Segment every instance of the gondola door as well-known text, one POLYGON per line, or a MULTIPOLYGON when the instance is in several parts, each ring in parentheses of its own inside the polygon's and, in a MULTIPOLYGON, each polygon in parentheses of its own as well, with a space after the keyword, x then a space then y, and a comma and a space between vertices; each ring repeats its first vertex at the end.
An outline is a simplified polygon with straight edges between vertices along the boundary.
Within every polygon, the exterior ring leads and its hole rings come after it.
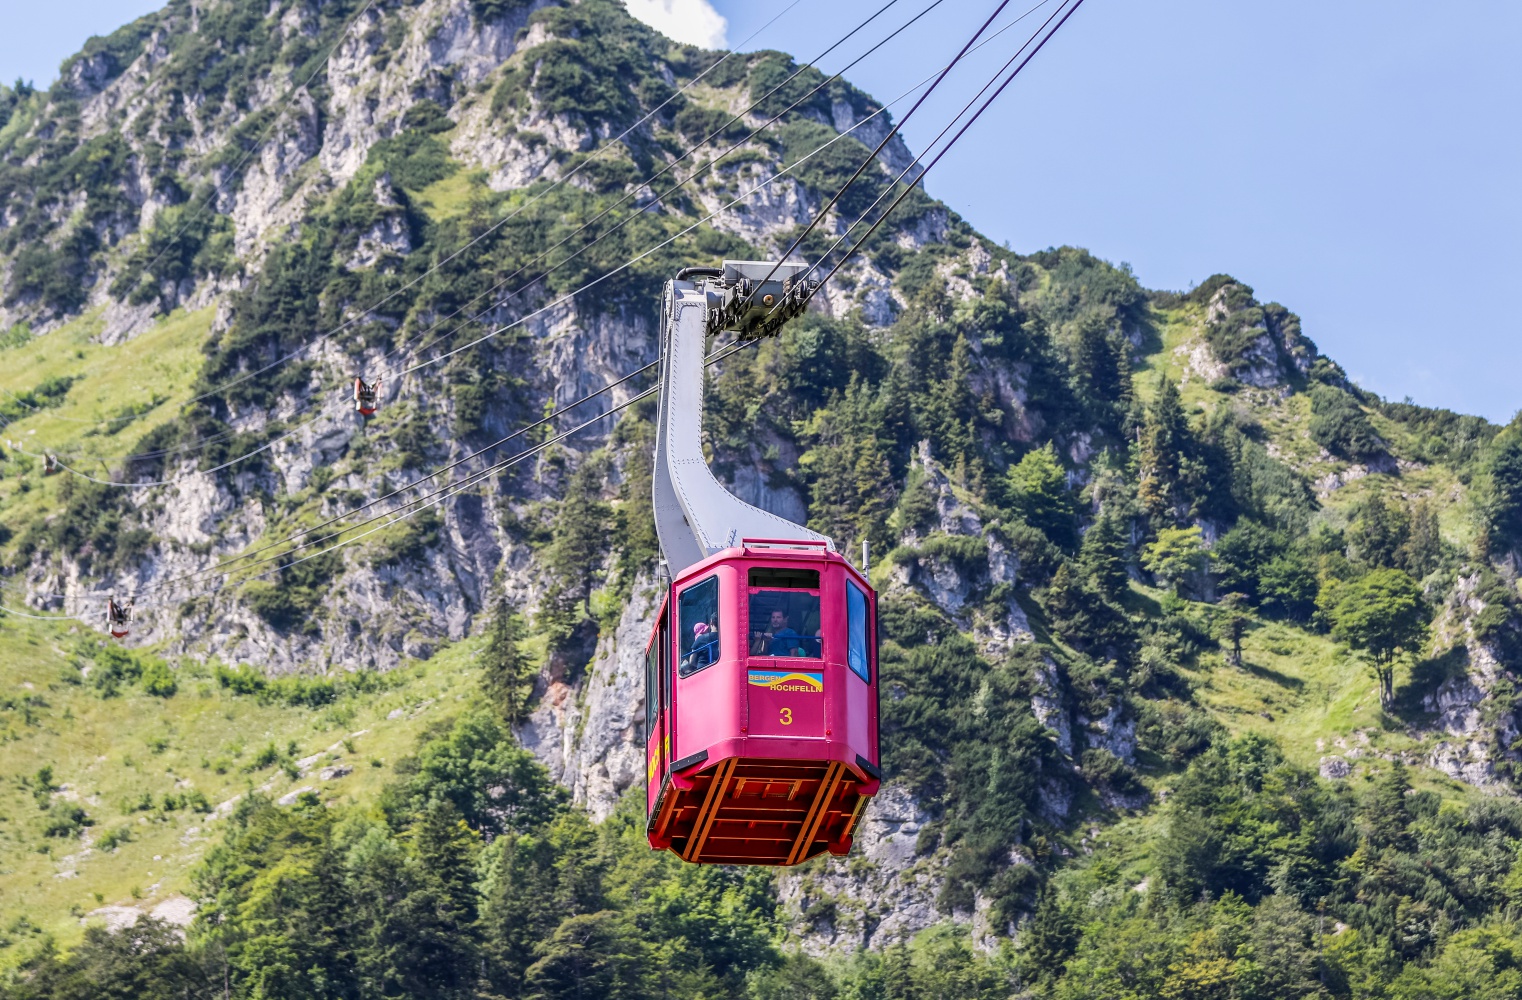
POLYGON ((669 772, 672 745, 671 736, 672 723, 669 613, 667 604, 663 603, 658 622, 646 651, 646 702, 647 816, 653 821, 669 772))

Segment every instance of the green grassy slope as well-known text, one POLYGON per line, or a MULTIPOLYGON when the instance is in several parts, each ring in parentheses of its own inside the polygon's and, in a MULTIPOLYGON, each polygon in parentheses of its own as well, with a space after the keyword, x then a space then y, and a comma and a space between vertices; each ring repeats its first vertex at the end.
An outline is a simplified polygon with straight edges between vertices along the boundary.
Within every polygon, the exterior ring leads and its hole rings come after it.
MULTIPOLYGON (((228 802, 257 788, 276 798, 310 786, 330 803, 368 802, 392 775, 390 763, 413 750, 420 730, 475 697, 474 641, 462 642, 429 660, 386 675, 382 690, 344 695, 329 705, 311 708, 231 692, 203 666, 187 661, 173 671, 178 691, 168 698, 147 694, 135 683, 108 697, 77 667, 79 642, 95 641, 74 629, 10 617, 0 624, 0 852, 0 930, 9 944, 20 946, 31 933, 49 933, 65 946, 82 934, 82 917, 103 906, 135 906, 147 910, 188 890, 190 871, 217 835, 228 802), (71 804, 84 808, 91 825, 70 836, 47 836, 47 825, 71 804), (324 781, 319 772, 331 766, 352 768, 349 774, 324 781), (36 778, 44 768, 51 769, 51 793, 36 778)), ((0 953, 14 958, 25 948, 8 948, 0 953)))

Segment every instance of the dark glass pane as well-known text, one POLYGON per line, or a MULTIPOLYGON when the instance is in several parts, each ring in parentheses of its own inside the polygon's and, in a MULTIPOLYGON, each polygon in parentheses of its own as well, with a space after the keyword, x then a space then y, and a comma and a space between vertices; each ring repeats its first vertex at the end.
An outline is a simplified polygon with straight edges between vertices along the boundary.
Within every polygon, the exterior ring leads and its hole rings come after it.
POLYGON ((822 654, 820 632, 820 598, 806 591, 766 590, 751 594, 749 602, 749 650, 751 655, 819 658, 822 654))
POLYGON ((659 638, 654 638, 646 655, 646 730, 647 739, 653 733, 659 708, 659 677, 658 673, 659 651, 659 638))
POLYGON ((678 600, 679 610, 679 675, 684 677, 715 662, 719 656, 718 577, 710 577, 683 590, 678 600))
POLYGON ((870 682, 870 671, 867 646, 867 627, 868 611, 866 595, 852 582, 847 582, 848 666, 864 680, 870 682))
POLYGON ((818 590, 820 586, 820 571, 794 568, 766 567, 754 567, 749 570, 748 579, 750 588, 799 589, 818 590))

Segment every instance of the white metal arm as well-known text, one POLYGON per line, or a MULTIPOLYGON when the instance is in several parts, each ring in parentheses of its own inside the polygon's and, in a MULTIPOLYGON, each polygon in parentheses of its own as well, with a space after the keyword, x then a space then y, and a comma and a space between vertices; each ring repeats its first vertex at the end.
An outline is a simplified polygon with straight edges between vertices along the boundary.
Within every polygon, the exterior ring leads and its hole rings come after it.
POLYGON ((725 261, 722 275, 667 282, 663 304, 661 386, 654 468, 653 500, 657 534, 671 575, 747 538, 792 539, 831 543, 825 536, 747 503, 727 491, 712 474, 703 453, 701 436, 706 352, 711 336, 723 329, 734 329, 746 336, 771 336, 794 311, 789 303, 806 301, 806 287, 797 279, 806 265, 725 261))

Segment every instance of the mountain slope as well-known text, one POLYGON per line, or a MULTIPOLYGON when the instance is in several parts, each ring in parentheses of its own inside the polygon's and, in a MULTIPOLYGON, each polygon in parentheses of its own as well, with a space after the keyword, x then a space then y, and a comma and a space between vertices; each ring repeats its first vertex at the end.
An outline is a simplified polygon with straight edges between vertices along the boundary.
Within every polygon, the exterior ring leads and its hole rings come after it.
MULTIPOLYGON (((1021 254, 997 246, 919 189, 787 333, 716 368, 705 415, 715 470, 744 498, 828 533, 850 553, 868 540, 883 601, 883 747, 890 783, 868 813, 856 855, 782 874, 696 871, 645 855, 627 792, 641 781, 642 648, 656 590, 648 474, 654 408, 624 409, 418 516, 286 569, 259 562, 283 541, 465 456, 651 361, 661 283, 682 266, 778 254, 887 132, 878 102, 808 70, 738 123, 729 121, 796 68, 778 52, 720 58, 664 40, 612 4, 442 0, 367 6, 176 2, 82 51, 47 93, 0 92, 1 387, 6 389, 0 544, 8 608, 84 621, 0 620, 7 785, 1 879, 15 995, 67 995, 68 961, 101 962, 115 939, 93 938, 61 962, 41 942, 77 943, 81 915, 200 909, 185 946, 153 938, 136 958, 252 995, 422 994, 560 995, 577 954, 637 996, 657 977, 673 995, 1104 995, 1395 995, 1466 966, 1505 966, 1515 850, 1516 547, 1522 540, 1519 430, 1367 395, 1316 349, 1292 313, 1223 274, 1184 294, 1143 290, 1129 272, 1071 247, 1021 254), (90 633, 106 592, 140 594, 144 620, 123 658, 90 633), (1369 627, 1382 593, 1417 593, 1389 657, 1369 627), (380 414, 363 421, 348 396, 354 373, 386 373, 380 414), (127 491, 40 470, 43 451, 96 478, 174 484, 127 491), (501 598, 527 619, 517 658, 494 642, 501 598), (1350 929, 1327 944, 1321 914, 1350 929), (1394 672, 1385 702, 1373 668, 1394 672), (718 130, 693 163, 678 157, 718 130)), ((898 142, 802 250, 814 260, 911 158, 898 142)), ((631 399, 634 381, 492 455, 501 458, 631 399)))

